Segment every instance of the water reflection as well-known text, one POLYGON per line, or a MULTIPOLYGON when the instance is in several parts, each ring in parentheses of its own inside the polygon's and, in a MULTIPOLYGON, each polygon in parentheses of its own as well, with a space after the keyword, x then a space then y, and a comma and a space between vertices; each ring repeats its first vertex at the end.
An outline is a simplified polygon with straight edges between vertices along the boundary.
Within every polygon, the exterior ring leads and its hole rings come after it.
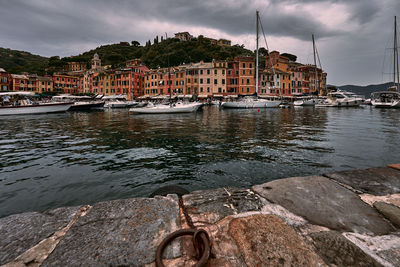
POLYGON ((191 190, 227 186, 247 187, 277 178, 322 173, 334 170, 378 166, 400 161, 400 150, 397 144, 400 140, 400 110, 380 110, 371 108, 341 109, 307 108, 252 110, 221 110, 216 107, 208 107, 197 114, 131 115, 125 110, 109 110, 89 113, 85 112, 32 116, 2 117, 0 123, 0 216, 23 211, 44 209, 128 197, 146 196, 159 187, 168 184, 180 184, 191 190))

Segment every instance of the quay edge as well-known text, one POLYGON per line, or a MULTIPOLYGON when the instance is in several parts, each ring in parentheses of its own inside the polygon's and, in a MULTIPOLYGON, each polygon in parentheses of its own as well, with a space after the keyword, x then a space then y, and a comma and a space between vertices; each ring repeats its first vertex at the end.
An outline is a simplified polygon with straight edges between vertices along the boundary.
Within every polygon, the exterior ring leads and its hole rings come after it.
MULTIPOLYGON (((328 265, 347 266, 400 266, 400 164, 395 164, 385 167, 336 172, 318 176, 296 177, 276 180, 249 188, 224 188, 196 191, 182 196, 185 209, 196 227, 207 230, 211 240, 211 255, 207 266, 272 266, 281 265, 324 266, 328 265)), ((155 266, 155 254, 157 247, 167 235, 179 229, 188 227, 177 196, 172 194, 165 197, 121 199, 76 207, 66 207, 43 212, 30 212, 11 215, 0 219, 0 266, 52 266, 56 265, 73 266, 78 265, 95 266, 155 266)), ((169 266, 185 266, 194 264, 193 249, 187 237, 174 240, 164 253, 164 263, 169 266)))

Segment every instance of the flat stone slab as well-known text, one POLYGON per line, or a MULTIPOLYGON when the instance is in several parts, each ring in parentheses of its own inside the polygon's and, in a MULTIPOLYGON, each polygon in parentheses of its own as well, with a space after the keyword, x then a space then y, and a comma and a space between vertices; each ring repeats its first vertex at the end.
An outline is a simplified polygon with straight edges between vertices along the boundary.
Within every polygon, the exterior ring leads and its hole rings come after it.
POLYGON ((362 233, 387 234, 395 229, 387 222, 370 206, 361 200, 358 195, 332 181, 327 178, 319 176, 310 176, 308 177, 297 177, 277 180, 253 187, 254 191, 271 202, 279 204, 288 210, 304 218, 309 222, 335 230, 342 231, 350 231, 362 233))
POLYGON ((323 265, 323 261, 302 239, 292 228, 285 224, 283 220, 274 215, 266 215, 260 214, 247 217, 232 219, 229 226, 229 233, 235 240, 238 246, 247 266, 319 266, 323 265))
POLYGON ((400 193, 400 171, 393 168, 383 167, 377 168, 371 168, 363 170, 356 170, 336 172, 323 175, 329 178, 333 179, 341 183, 351 186, 351 187, 364 193, 380 196, 391 194, 400 193))
POLYGON ((37 212, 30 212, 8 216, 0 219, 0 266, 13 260, 18 256, 34 246, 44 239, 52 235, 57 231, 65 227, 72 219, 80 207, 67 207, 46 211, 41 213, 37 212))
POLYGON ((314 245, 318 253, 328 265, 333 266, 383 266, 363 251, 357 246, 342 235, 338 232, 334 231, 324 231, 310 234, 310 237, 313 239, 314 245))
POLYGON ((400 208, 394 205, 383 202, 375 202, 373 205, 374 207, 390 221, 391 221, 393 225, 394 225, 398 228, 400 228, 400 208))
MULTIPOLYGON (((179 228, 179 210, 177 197, 170 196, 166 197, 144 198, 118 200, 98 203, 93 206, 86 216, 82 217, 72 226, 53 252, 44 262, 42 266, 141 266, 154 262, 156 248, 167 235, 179 228)), ((174 242, 167 250, 167 258, 180 257, 180 246, 178 242, 174 242)))
POLYGON ((218 189, 202 191, 196 191, 183 196, 184 204, 194 223, 198 225, 208 224, 212 224, 222 219, 227 216, 250 211, 260 211, 263 205, 260 198, 255 193, 248 189, 244 189, 228 187, 218 189))

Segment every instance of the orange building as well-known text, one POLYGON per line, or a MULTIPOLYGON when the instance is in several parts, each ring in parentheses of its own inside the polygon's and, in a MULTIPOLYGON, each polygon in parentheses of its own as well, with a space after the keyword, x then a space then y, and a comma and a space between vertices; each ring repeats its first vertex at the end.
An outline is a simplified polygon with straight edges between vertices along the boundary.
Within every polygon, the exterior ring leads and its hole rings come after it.
POLYGON ((23 75, 11 74, 11 90, 14 91, 28 91, 28 84, 29 78, 27 75, 23 75))
POLYGON ((251 95, 255 93, 255 58, 253 57, 237 57, 233 60, 237 62, 238 62, 239 66, 238 71, 239 69, 239 78, 238 76, 239 84, 238 83, 239 90, 239 94, 247 95, 251 95))
POLYGON ((58 93, 59 93, 73 94, 78 93, 77 87, 78 89, 78 78, 74 76, 62 74, 53 74, 53 83, 54 91, 58 93))

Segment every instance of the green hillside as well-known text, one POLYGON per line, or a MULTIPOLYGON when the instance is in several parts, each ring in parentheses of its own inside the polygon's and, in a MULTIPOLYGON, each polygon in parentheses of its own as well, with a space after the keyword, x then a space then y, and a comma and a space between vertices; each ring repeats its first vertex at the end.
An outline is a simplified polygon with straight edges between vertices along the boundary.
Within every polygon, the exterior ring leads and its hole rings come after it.
POLYGON ((13 50, 4 48, 0 48, 0 67, 11 73, 18 73, 25 72, 42 74, 47 66, 49 61, 48 58, 37 55, 34 55, 28 52, 13 50))
POLYGON ((136 41, 132 41, 131 44, 127 43, 118 44, 104 45, 92 50, 79 55, 75 57, 58 59, 54 57, 50 60, 50 66, 59 66, 70 61, 82 61, 89 62, 96 52, 100 57, 103 65, 111 65, 115 67, 124 66, 126 61, 135 58, 141 58, 142 62, 150 68, 166 67, 169 59, 169 66, 175 66, 184 63, 203 61, 210 61, 214 59, 220 60, 231 59, 236 56, 245 55, 253 55, 252 51, 248 50, 241 46, 237 45, 229 47, 224 47, 212 44, 206 39, 199 35, 199 38, 195 38, 189 41, 181 42, 175 38, 171 38, 167 40, 158 40, 157 36, 151 45, 149 40, 146 45, 141 45, 136 41))

